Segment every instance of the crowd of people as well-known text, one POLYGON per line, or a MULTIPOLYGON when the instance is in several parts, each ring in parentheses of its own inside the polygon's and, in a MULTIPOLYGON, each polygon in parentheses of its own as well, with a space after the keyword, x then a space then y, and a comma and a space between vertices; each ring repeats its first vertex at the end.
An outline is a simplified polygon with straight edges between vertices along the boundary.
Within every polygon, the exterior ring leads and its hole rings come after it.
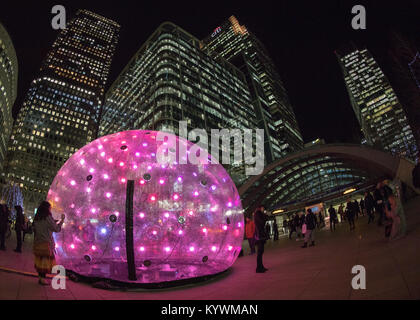
MULTIPOLYGON (((336 231, 336 226, 339 222, 343 223, 347 222, 351 232, 356 228, 355 222, 359 217, 367 215, 368 219, 367 224, 372 224, 376 219, 378 227, 385 227, 385 237, 392 241, 406 235, 406 223, 405 216, 401 200, 401 186, 398 184, 394 185, 394 190, 384 182, 379 182, 372 194, 368 190, 359 201, 348 199, 346 204, 342 203, 339 205, 337 211, 331 204, 327 211, 329 215, 329 227, 331 232, 336 231)), ((270 217, 267 215, 264 206, 259 206, 251 217, 246 218, 245 235, 247 239, 251 250, 250 252, 251 256, 257 252, 257 264, 256 273, 262 273, 267 271, 263 264, 262 259, 265 242, 271 238, 271 227, 269 223, 270 217)), ((311 209, 307 209, 306 212, 300 211, 296 213, 287 220, 284 220, 284 229, 289 231, 288 238, 292 239, 293 235, 296 234, 296 241, 304 241, 302 248, 315 246, 315 234, 317 229, 321 229, 325 227, 325 220, 321 210, 315 214, 311 209)), ((274 240, 278 240, 278 226, 275 219, 273 224, 274 234, 274 240)))

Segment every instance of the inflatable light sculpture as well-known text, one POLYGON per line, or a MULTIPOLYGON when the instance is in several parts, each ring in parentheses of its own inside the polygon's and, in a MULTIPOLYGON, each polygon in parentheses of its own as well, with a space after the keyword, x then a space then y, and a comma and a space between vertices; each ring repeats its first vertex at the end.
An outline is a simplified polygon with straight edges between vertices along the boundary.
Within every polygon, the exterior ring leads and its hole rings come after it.
POLYGON ((202 278, 223 272, 232 265, 240 253, 244 229, 243 212, 237 189, 225 169, 209 156, 198 164, 193 164, 188 160, 192 153, 204 155, 198 146, 184 139, 165 133, 170 138, 160 142, 159 132, 153 131, 132 130, 102 137, 85 146, 70 157, 57 174, 50 188, 47 199, 52 205, 53 216, 57 220, 64 212, 66 219, 61 232, 55 234, 57 263, 78 275, 140 284, 178 283, 185 279, 202 278), (165 150, 165 155, 175 154, 174 160, 163 164, 158 158, 159 150, 165 150), (175 141, 177 145, 172 145, 168 140, 175 141))

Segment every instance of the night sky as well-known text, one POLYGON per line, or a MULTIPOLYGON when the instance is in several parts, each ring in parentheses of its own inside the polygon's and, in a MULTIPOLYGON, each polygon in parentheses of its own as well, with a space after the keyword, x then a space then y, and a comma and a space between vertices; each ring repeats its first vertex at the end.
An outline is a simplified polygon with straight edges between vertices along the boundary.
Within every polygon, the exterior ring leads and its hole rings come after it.
POLYGON ((420 1, 340 1, 309 1, 288 0, 284 1, 243 1, 239 2, 215 1, 196 1, 192 2, 163 0, 159 1, 78 1, 23 1, 15 0, 1 2, 0 21, 9 32, 17 52, 19 67, 18 99, 15 104, 14 117, 21 106, 30 83, 34 78, 58 31, 51 29, 51 8, 57 4, 65 5, 68 19, 73 16, 77 9, 87 9, 117 21, 122 26, 119 42, 112 66, 108 88, 129 60, 144 42, 163 21, 172 21, 201 40, 208 35, 232 14, 264 43, 271 55, 287 89, 292 104, 305 142, 321 137, 328 142, 360 142, 359 128, 351 107, 334 50, 350 41, 367 46, 379 63, 384 60, 387 52, 388 31, 393 30, 403 32, 409 36, 420 35, 420 1), (351 8, 358 3, 364 5, 367 12, 367 30, 356 30, 351 29, 351 8))

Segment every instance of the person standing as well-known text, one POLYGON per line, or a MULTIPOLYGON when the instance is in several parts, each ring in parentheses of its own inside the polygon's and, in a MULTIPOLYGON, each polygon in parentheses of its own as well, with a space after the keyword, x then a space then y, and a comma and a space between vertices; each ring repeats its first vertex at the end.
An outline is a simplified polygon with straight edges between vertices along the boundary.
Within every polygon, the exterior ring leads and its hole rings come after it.
POLYGON ((46 279, 46 274, 51 272, 52 267, 56 264, 55 259, 55 244, 53 236, 53 232, 60 232, 62 224, 64 223, 65 215, 61 214, 61 220, 59 221, 54 220, 51 213, 51 205, 48 201, 43 201, 38 208, 33 222, 34 234, 34 242, 33 246, 34 262, 35 268, 38 273, 38 283, 41 285, 50 285, 46 279))
POLYGON ((350 228, 350 230, 354 230, 355 228, 354 220, 355 212, 354 204, 350 199, 347 203, 346 210, 346 217, 348 221, 350 228))
POLYGON ((18 253, 22 253, 22 233, 24 229, 24 221, 23 210, 21 206, 20 205, 16 205, 15 207, 16 213, 15 230, 16 234, 17 244, 16 248, 14 251, 18 253))
POLYGON ((297 232, 296 227, 298 219, 298 217, 296 213, 290 220, 289 218, 289 239, 291 240, 293 232, 297 232))
POLYGON ((276 220, 274 220, 273 227, 273 240, 276 241, 279 239, 278 225, 277 224, 276 220))
POLYGON ((5 243, 5 238, 8 226, 9 220, 9 210, 8 210, 6 205, 4 204, 0 204, 0 250, 4 251, 6 250, 5 243))
POLYGON ((405 218, 401 202, 397 200, 397 199, 392 193, 388 198, 389 206, 385 206, 385 210, 387 218, 392 219, 392 223, 391 232, 388 240, 394 240, 399 238, 405 235, 405 226, 402 224, 405 224, 405 218))
POLYGON ((362 199, 364 198, 360 199, 359 204, 362 216, 364 216, 366 214, 365 207, 364 199, 362 199))
POLYGON ((368 217, 368 224, 374 221, 374 211, 373 213, 374 208, 374 204, 375 202, 373 197, 371 193, 370 192, 366 192, 365 194, 364 203, 368 217))
POLYGON ((246 220, 245 230, 245 234, 249 244, 250 248, 250 255, 254 254, 255 252, 255 225, 254 221, 247 217, 246 220))
POLYGON ((353 203, 354 213, 357 220, 358 220, 358 219, 360 212, 360 208, 358 203, 357 200, 354 200, 353 203))
POLYGON ((344 221, 344 205, 342 204, 341 203, 338 209, 338 214, 340 217, 341 222, 343 219, 344 221))
POLYGON ((306 225, 306 229, 304 241, 302 248, 306 248, 309 241, 312 243, 308 246, 315 246, 315 240, 314 240, 316 225, 317 224, 315 215, 314 214, 311 209, 308 209, 304 218, 304 224, 306 225))
POLYGON ((335 209, 331 204, 328 212, 330 216, 330 232, 335 231, 336 227, 337 214, 335 209))
POLYGON ((382 182, 379 182, 374 192, 375 208, 376 211, 379 215, 378 224, 378 226, 382 226, 385 218, 385 206, 388 201, 388 196, 392 194, 392 189, 391 189, 386 185, 382 182))
POLYGON ((260 206, 256 211, 254 216, 255 230, 255 234, 257 249, 257 264, 256 273, 263 273, 269 270, 263 266, 263 256, 265 243, 268 238, 268 234, 267 234, 265 226, 268 219, 264 212, 265 211, 264 206, 260 206))

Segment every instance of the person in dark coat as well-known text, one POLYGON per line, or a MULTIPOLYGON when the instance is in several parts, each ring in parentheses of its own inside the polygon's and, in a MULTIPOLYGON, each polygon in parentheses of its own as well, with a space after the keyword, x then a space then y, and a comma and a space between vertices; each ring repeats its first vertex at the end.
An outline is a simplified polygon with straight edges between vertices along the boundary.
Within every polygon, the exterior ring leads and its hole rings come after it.
POLYGON ((373 197, 371 193, 370 192, 366 192, 365 194, 364 203, 368 217, 368 224, 374 221, 374 204, 375 202, 373 197))
POLYGON ((0 250, 6 251, 5 242, 5 238, 8 226, 9 215, 9 211, 6 205, 4 204, 0 204, 0 250))
POLYGON ((365 209, 365 205, 363 197, 359 202, 360 210, 361 210, 361 214, 364 216, 366 214, 365 209))
POLYGON ((354 200, 353 203, 353 208, 356 219, 358 219, 358 217, 360 213, 360 208, 358 203, 357 200, 354 200))
POLYGON ((350 230, 354 230, 355 228, 354 219, 355 215, 355 211, 354 204, 353 202, 349 200, 347 203, 346 210, 346 217, 350 227, 350 230))
POLYGON ((257 264, 256 273, 265 273, 268 269, 264 267, 263 263, 262 258, 264 251, 264 245, 267 239, 268 239, 268 235, 266 231, 265 225, 268 220, 268 216, 264 212, 265 210, 263 206, 260 206, 256 211, 254 217, 255 229, 255 233, 257 249, 257 264))
POLYGON ((289 219, 289 231, 290 229, 289 235, 289 239, 291 240, 293 232, 296 232, 297 234, 297 225, 299 221, 299 218, 297 214, 295 214, 292 219, 289 219))
POLYGON ((336 228, 337 214, 335 209, 331 204, 330 207, 328 210, 329 215, 330 219, 330 227, 331 233, 333 230, 334 232, 336 228))
POLYGON ((24 219, 23 210, 21 206, 17 205, 16 207, 15 205, 16 214, 15 229, 17 242, 17 246, 15 250, 13 251, 20 253, 22 253, 22 233, 24 229, 24 219))
POLYGON ((309 241, 312 243, 308 246, 315 246, 314 235, 317 223, 316 218, 311 209, 308 209, 305 216, 304 221, 306 225, 306 229, 304 241, 304 246, 303 244, 302 248, 306 248, 309 241))
POLYGON ((385 205, 388 205, 388 197, 393 193, 391 188, 386 185, 382 182, 381 182, 379 183, 378 183, 376 188, 374 192, 375 208, 376 211, 379 215, 378 226, 382 226, 385 218, 385 205))
POLYGON ((276 220, 274 220, 273 227, 273 240, 275 241, 279 239, 278 224, 277 226, 276 220))

